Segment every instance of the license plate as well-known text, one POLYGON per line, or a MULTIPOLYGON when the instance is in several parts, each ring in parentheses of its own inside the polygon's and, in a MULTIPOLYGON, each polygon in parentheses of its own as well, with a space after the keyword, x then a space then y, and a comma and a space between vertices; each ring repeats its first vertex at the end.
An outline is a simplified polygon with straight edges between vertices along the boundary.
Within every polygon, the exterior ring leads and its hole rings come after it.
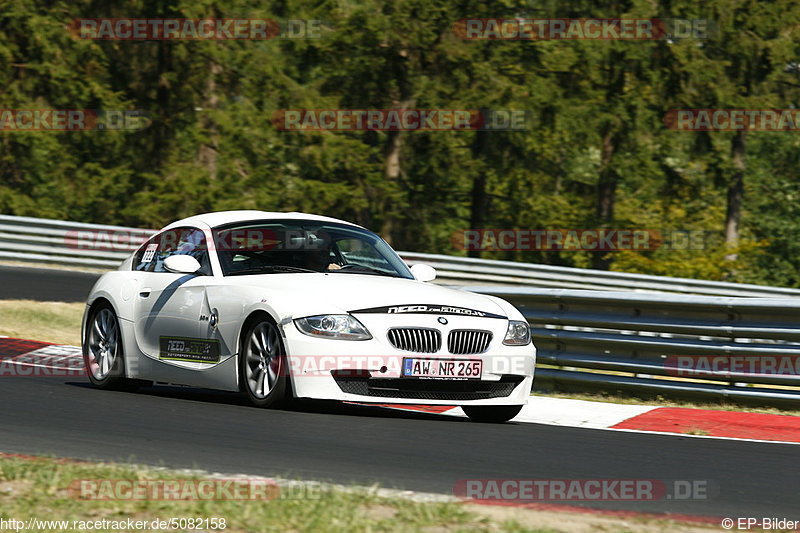
POLYGON ((450 379, 480 379, 482 374, 482 360, 453 360, 437 359, 403 358, 403 377, 416 377, 450 379))

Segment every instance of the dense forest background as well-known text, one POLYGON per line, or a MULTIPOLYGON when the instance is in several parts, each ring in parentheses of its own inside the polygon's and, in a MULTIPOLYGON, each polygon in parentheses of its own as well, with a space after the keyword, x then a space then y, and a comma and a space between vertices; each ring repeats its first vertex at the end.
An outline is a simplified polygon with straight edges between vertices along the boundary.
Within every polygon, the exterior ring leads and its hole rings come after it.
POLYGON ((706 0, 702 1, 398 0, 196 0, 70 1, 0 0, 0 109, 128 109, 148 112, 153 124, 141 131, 93 132, 0 132, 0 209, 2 213, 157 228, 177 218, 203 211, 242 208, 309 211, 352 220, 381 233, 396 249, 457 254, 450 236, 467 228, 638 228, 706 231, 706 249, 634 252, 536 251, 482 252, 481 257, 800 287, 800 132, 690 132, 669 130, 663 123, 667 110, 679 108, 797 108, 800 98, 800 5, 793 1, 706 0), (274 111, 293 108, 525 109, 533 112, 530 130, 499 132, 293 132, 277 130, 271 122, 274 111), (709 38, 644 41, 570 40, 546 41, 461 40, 452 30, 457 19, 514 16, 537 18, 597 17, 709 19, 715 27, 709 38), (321 38, 259 41, 97 41, 76 39, 66 27, 79 17, 142 17, 316 19, 324 21, 321 38))

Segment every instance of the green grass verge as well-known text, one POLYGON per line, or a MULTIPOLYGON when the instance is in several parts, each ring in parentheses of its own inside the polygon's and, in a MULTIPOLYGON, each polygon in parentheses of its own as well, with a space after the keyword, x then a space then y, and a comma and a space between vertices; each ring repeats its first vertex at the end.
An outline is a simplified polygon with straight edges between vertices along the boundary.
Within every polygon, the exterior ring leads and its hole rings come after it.
POLYGON ((40 302, 28 300, 0 300, 0 335, 55 343, 59 344, 80 345, 80 327, 85 304, 81 303, 49 302, 40 302))
POLYGON ((276 498, 264 501, 239 500, 209 501, 119 500, 84 500, 68 488, 75 480, 199 480, 205 478, 164 470, 109 464, 98 464, 43 458, 21 458, 0 456, 0 518, 7 521, 11 519, 68 520, 71 528, 60 528, 52 524, 48 531, 73 531, 73 521, 121 521, 131 519, 152 523, 153 519, 189 518, 225 518, 225 528, 203 527, 203 531, 248 532, 272 532, 283 531, 336 533, 394 531, 474 531, 545 532, 553 529, 526 528, 511 520, 497 520, 468 511, 461 503, 421 503, 402 498, 384 498, 364 491, 323 488, 312 491, 292 490, 289 499, 276 498))
POLYGON ((26 522, 24 531, 191 531, 181 527, 152 527, 153 520, 189 519, 210 520, 192 531, 236 533, 251 532, 341 533, 404 532, 440 533, 444 532, 577 533, 601 531, 653 533, 704 532, 717 529, 713 522, 687 523, 647 515, 618 517, 557 510, 536 510, 517 507, 477 505, 454 501, 440 502, 418 501, 410 498, 408 493, 388 495, 371 488, 312 485, 314 490, 306 490, 307 485, 295 482, 292 488, 281 488, 281 496, 266 500, 227 499, 220 501, 198 500, 129 499, 101 500, 81 498, 79 490, 69 489, 82 480, 96 481, 99 486, 110 481, 166 481, 187 480, 206 481, 210 478, 194 473, 130 465, 84 462, 42 457, 0 455, 0 528, 9 531, 22 531, 20 522, 16 529, 11 520, 26 522), (118 526, 130 520, 148 524, 147 528, 118 526), (30 519, 38 519, 40 527, 31 527, 30 519), (52 521, 68 521, 60 526, 52 521))

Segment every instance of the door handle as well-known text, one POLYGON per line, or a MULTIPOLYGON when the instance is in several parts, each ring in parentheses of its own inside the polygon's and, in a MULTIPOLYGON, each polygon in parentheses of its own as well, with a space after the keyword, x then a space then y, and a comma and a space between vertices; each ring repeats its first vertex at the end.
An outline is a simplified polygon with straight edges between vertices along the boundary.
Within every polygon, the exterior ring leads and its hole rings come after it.
POLYGON ((139 295, 140 297, 145 298, 149 297, 151 293, 152 288, 144 288, 140 290, 139 295))

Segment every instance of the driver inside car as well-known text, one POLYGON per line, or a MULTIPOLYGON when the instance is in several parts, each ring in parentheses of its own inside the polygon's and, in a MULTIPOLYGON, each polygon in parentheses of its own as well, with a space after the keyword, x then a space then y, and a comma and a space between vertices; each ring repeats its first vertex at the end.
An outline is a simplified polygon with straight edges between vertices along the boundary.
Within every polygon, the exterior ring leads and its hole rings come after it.
POLYGON ((298 266, 319 272, 324 272, 330 270, 337 270, 342 267, 335 262, 335 258, 332 253, 333 249, 333 243, 329 240, 325 238, 321 238, 314 234, 309 234, 306 239, 304 245, 306 249, 299 252, 298 262, 298 266))

